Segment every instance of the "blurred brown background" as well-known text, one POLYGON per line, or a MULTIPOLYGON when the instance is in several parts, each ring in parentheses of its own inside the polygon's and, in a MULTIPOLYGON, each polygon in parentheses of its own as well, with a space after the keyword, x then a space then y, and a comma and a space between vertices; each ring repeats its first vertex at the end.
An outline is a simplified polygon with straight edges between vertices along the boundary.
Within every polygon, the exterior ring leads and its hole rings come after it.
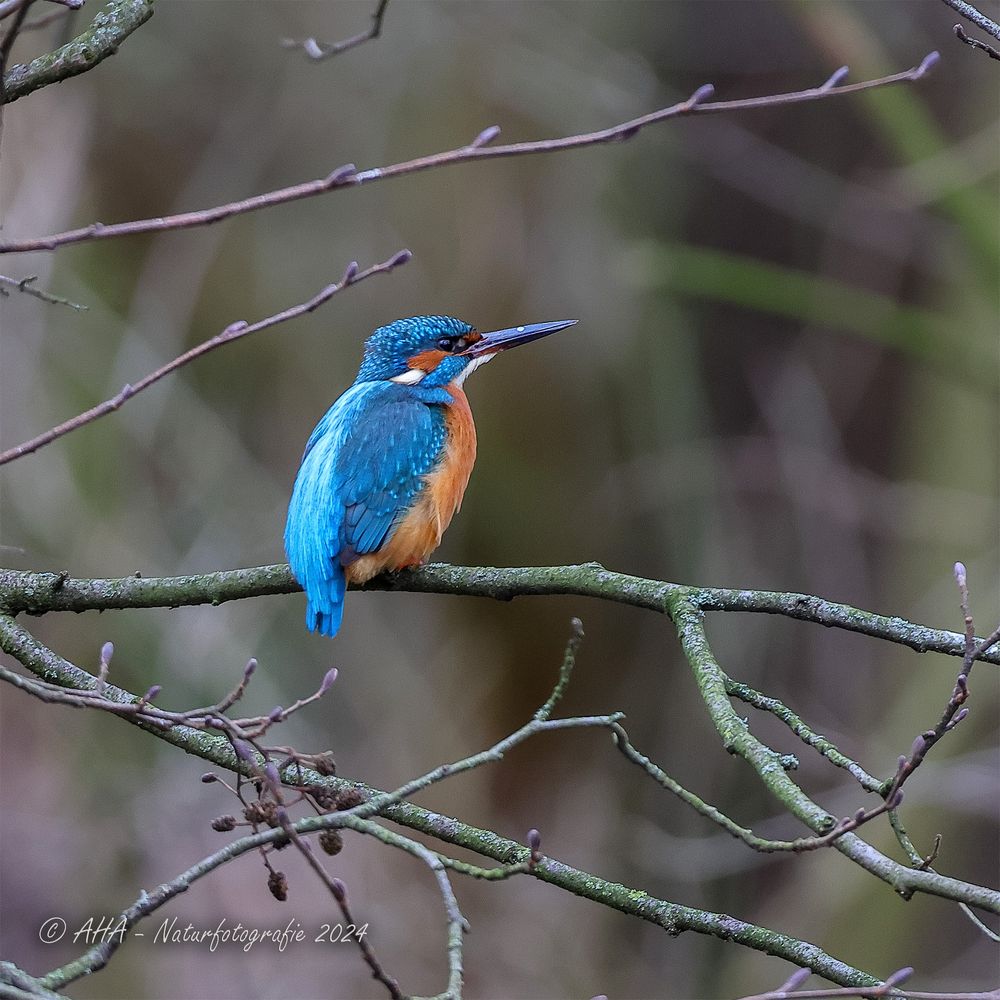
MULTIPOLYGON (((956 15, 939 2, 391 2, 381 39, 319 65, 279 46, 282 37, 338 39, 368 27, 371 3, 160 1, 153 19, 96 71, 24 99, 5 110, 0 187, 4 235, 11 237, 200 208, 322 175, 348 160, 365 169, 460 145, 494 122, 509 142, 601 128, 678 100, 709 81, 724 100, 814 87, 845 62, 854 81, 911 67, 937 47, 943 61, 922 83, 804 105, 656 125, 623 145, 453 167, 245 215, 210 228, 80 246, 0 261, 0 270, 90 306, 84 314, 17 295, 0 301, 0 441, 8 447, 85 408, 240 318, 252 321, 309 297, 356 259, 364 266, 409 246, 412 263, 346 291, 313 315, 217 351, 100 421, 1 471, 0 562, 85 576, 190 573, 280 561, 285 507, 302 446, 315 421, 353 377, 367 332, 399 315, 451 312, 483 328, 578 315, 579 327, 500 360, 468 384, 480 434, 480 463, 439 558, 489 566, 599 561, 626 572, 688 583, 808 592, 943 627, 961 628, 951 563, 966 560, 981 631, 997 609, 997 67, 951 35, 956 15)), ((804 832, 720 746, 667 623, 650 614, 571 598, 494 602, 418 595, 354 594, 335 642, 306 634, 300 595, 196 609, 54 616, 27 623, 58 652, 93 670, 103 641, 114 640, 113 680, 136 691, 161 682, 166 708, 210 703, 231 687, 251 654, 262 663, 244 705, 259 712, 312 691, 330 664, 341 670, 333 693, 283 727, 281 742, 335 751, 341 772, 386 787, 487 746, 524 722, 549 692, 573 614, 583 617, 587 636, 565 712, 626 711, 633 740, 670 773, 759 833, 791 838, 804 832)), ((537 825, 547 854, 674 901, 729 913, 804 938, 877 975, 916 965, 915 989, 989 989, 997 981, 996 948, 950 903, 924 896, 906 903, 832 850, 799 857, 755 855, 660 790, 593 731, 530 741, 498 766, 442 784, 417 800, 517 839, 537 825)), ((75 957, 83 943, 39 944, 43 918, 111 914, 226 842, 208 821, 233 807, 219 787, 198 784, 204 765, 111 718, 53 708, 2 690, 2 954, 38 974, 75 957)), ((777 985, 791 970, 784 962, 690 933, 678 938, 529 879, 489 885, 455 878, 473 932, 465 939, 469 997, 728 997, 777 985)), ((946 703, 956 662, 784 619, 715 615, 709 629, 725 669, 786 702, 871 770, 884 775, 946 703)), ((381 997, 352 946, 304 944, 288 952, 152 945, 147 935, 69 993, 89 998, 381 997)), ((970 716, 908 785, 905 819, 921 850, 942 832, 941 871, 983 883, 998 878, 996 670, 976 670, 970 716)), ((415 860, 351 835, 329 869, 344 880, 385 964, 409 992, 437 992, 445 979, 443 915, 431 875, 415 860)), ((275 903, 258 860, 246 856, 148 920, 276 926, 294 918, 312 934, 338 914, 298 857, 283 857, 291 899, 275 903)), ((834 814, 868 804, 852 781, 802 750, 801 782, 834 814)), ((20 40, 13 58, 23 60, 79 31, 99 7, 91 0, 85 14, 20 40)), ((753 718, 755 730, 789 753, 800 746, 769 719, 753 718)), ((882 821, 865 834, 901 860, 882 821)))

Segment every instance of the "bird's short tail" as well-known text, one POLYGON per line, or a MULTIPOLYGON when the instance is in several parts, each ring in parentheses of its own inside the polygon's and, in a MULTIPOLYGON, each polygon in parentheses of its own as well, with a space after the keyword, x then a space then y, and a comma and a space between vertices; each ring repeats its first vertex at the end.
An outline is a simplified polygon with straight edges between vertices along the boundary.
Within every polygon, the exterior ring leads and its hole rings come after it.
POLYGON ((309 510, 303 511, 297 482, 289 512, 285 536, 285 546, 292 572, 305 591, 307 599, 306 623, 309 630, 331 637, 337 634, 343 617, 346 581, 343 567, 322 534, 308 516, 309 510))
POLYGON ((338 599, 333 600, 328 597, 317 604, 310 598, 307 605, 306 616, 306 622, 308 630, 332 637, 336 635, 341 625, 344 607, 343 591, 342 589, 338 599))

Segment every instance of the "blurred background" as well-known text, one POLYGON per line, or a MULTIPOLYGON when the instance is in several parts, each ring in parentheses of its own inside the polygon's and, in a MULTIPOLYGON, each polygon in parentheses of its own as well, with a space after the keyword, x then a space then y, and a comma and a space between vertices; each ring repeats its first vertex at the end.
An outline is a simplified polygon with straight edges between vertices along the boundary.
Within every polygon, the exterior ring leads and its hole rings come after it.
MULTIPOLYGON (((0 564, 86 576, 187 574, 281 561, 285 507, 303 445, 315 422, 353 377, 369 330, 401 315, 453 313, 484 329, 576 315, 578 327, 498 361, 468 383, 481 441, 478 469, 438 557, 475 566, 600 562, 619 571, 685 583, 806 592, 945 628, 962 628, 951 564, 965 560, 981 633, 996 624, 997 566, 998 69, 951 34, 956 14, 939 2, 391 2, 380 39, 321 64, 281 47, 281 38, 339 39, 368 28, 373 3, 170 1, 97 70, 19 101, 4 111, 0 195, 5 238, 201 208, 320 176, 349 161, 365 169, 461 145, 495 122, 508 142, 599 129, 682 99, 707 81, 726 100, 815 87, 846 62, 854 81, 903 70, 940 48, 942 63, 924 81, 816 103, 657 124, 625 144, 450 167, 249 214, 211 227, 2 259, 0 270, 90 307, 83 313, 15 294, 0 301, 0 444, 7 448, 101 400, 237 319, 256 320, 310 297, 355 259, 364 267, 409 246, 414 261, 341 294, 314 314, 216 351, 91 426, 1 470, 0 564)), ((485 747, 524 723, 549 693, 574 614, 588 631, 564 712, 625 711, 633 741, 680 781, 762 835, 793 838, 805 832, 719 744, 667 621, 647 613, 581 599, 538 598, 500 604, 466 598, 355 593, 336 641, 306 634, 300 594, 192 609, 53 616, 25 623, 59 653, 93 671, 102 642, 115 641, 112 680, 136 691, 160 682, 165 708, 211 703, 232 687, 250 655, 261 662, 243 707, 257 713, 311 692, 331 664, 341 672, 331 695, 282 727, 279 743, 335 752, 340 772, 384 788, 485 747)), ((907 903, 835 852, 755 856, 629 766, 601 732, 570 732, 529 742, 499 764, 438 786, 416 800, 517 840, 539 827, 546 854, 674 902, 721 911, 803 938, 876 975, 915 965, 915 989, 989 989, 997 983, 996 947, 951 903, 921 895, 907 903)), ((39 944, 42 920, 111 914, 228 841, 208 824, 234 805, 219 786, 198 783, 206 767, 112 718, 52 707, 5 689, 0 704, 3 956, 38 974, 77 956, 83 943, 39 944)), ((527 878, 490 884, 455 879, 472 932, 465 941, 468 996, 725 998, 777 986, 792 969, 782 961, 688 932, 679 938, 527 878)), ((885 775, 948 701, 957 661, 767 616, 713 615, 709 634, 726 671, 781 699, 875 774, 885 775)), ((380 997, 353 946, 305 944, 288 951, 155 945, 134 939, 101 974, 69 988, 79 998, 380 997)), ((905 820, 921 851, 942 833, 940 871, 994 885, 998 875, 997 671, 978 669, 968 718, 908 784, 905 820)), ((409 993, 435 993, 445 984, 444 920, 434 880, 417 861, 351 835, 328 869, 343 880, 383 962, 409 993)), ((299 857, 282 855, 290 901, 273 901, 256 856, 228 865, 149 920, 282 927, 292 918, 315 933, 338 912, 299 857)), ((752 714, 753 731, 803 760, 798 780, 835 815, 871 804, 846 775, 810 755, 773 720, 752 714)), ((76 35, 100 7, 19 39, 16 62, 76 35)), ((887 823, 865 835, 899 860, 887 823)))

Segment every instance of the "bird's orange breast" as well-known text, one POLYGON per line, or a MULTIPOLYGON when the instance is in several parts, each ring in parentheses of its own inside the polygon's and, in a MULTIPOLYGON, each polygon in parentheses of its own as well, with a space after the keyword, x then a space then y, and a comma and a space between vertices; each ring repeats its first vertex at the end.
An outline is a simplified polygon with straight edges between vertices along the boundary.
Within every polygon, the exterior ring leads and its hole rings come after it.
POLYGON ((471 410, 463 388, 453 385, 447 388, 454 402, 446 408, 446 438, 440 461, 424 478, 424 483, 412 506, 399 523, 386 543, 379 551, 360 557, 344 569, 349 582, 363 583, 385 570, 393 571, 422 563, 439 545, 444 532, 459 509, 475 463, 477 440, 471 410))

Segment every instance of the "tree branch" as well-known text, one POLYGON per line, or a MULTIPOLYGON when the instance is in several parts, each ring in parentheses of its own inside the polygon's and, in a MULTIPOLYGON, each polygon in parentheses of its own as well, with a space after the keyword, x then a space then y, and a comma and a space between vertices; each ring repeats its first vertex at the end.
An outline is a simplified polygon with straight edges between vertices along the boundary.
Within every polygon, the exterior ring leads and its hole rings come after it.
MULTIPOLYGON (((851 986, 875 986, 881 981, 827 954, 815 945, 726 915, 697 909, 652 897, 643 892, 573 868, 523 845, 441 814, 400 801, 385 805, 378 815, 400 825, 495 860, 506 867, 517 866, 538 879, 659 926, 674 936, 687 929, 746 946, 810 969, 834 983, 851 986)), ((96 688, 99 679, 54 653, 9 617, 0 615, 0 647, 37 675, 51 681, 84 690, 96 688)), ((150 730, 159 738, 232 772, 253 778, 256 765, 237 756, 226 737, 177 725, 169 730, 150 730)), ((333 794, 354 793, 366 802, 377 798, 384 802, 394 796, 358 782, 326 775, 297 764, 286 772, 286 779, 295 773, 303 786, 328 788, 333 794)), ((393 835, 370 819, 358 818, 362 807, 301 820, 295 826, 302 834, 340 826, 386 839, 393 835)), ((189 875, 208 863, 214 868, 231 858, 228 852, 248 850, 286 835, 280 827, 231 844, 163 888, 173 895, 187 887, 189 875)), ((93 954, 83 965, 72 963, 42 981, 50 989, 92 971, 93 954)), ((109 684, 104 687, 106 696, 116 701, 137 702, 133 694, 109 684)), ((461 946, 452 924, 448 945, 453 952, 461 946)), ((451 866, 462 872, 462 863, 451 866)), ((129 721, 142 725, 134 716, 129 721)))
POLYGON ((321 61, 356 47, 368 41, 376 39, 380 36, 384 17, 389 0, 379 0, 372 16, 372 25, 369 30, 340 41, 332 43, 320 43, 314 36, 300 41, 290 39, 283 39, 282 44, 284 48, 295 49, 301 48, 310 60, 321 61))
POLYGON ((154 0, 114 0, 100 11, 87 29, 67 44, 26 64, 15 65, 3 77, 0 92, 0 104, 9 104, 43 87, 86 72, 114 53, 125 39, 152 16, 154 0))
POLYGON ((38 280, 38 275, 31 275, 21 279, 16 279, 0 274, 0 285, 5 287, 0 287, 0 296, 6 297, 9 293, 5 288, 11 288, 17 291, 34 297, 51 304, 61 304, 78 311, 86 311, 89 307, 34 287, 33 283, 38 280))
POLYGON ((468 145, 386 166, 359 171, 351 163, 338 168, 326 177, 203 210, 109 225, 97 223, 81 228, 38 238, 0 242, 0 253, 25 252, 54 249, 79 242, 208 225, 236 215, 318 195, 340 188, 352 187, 448 165, 477 160, 545 153, 628 140, 648 125, 688 115, 722 113, 773 107, 818 100, 916 80, 924 77, 939 59, 938 53, 932 52, 917 66, 903 72, 881 78, 843 86, 838 85, 847 69, 842 67, 821 86, 801 91, 741 100, 709 102, 714 90, 710 84, 701 87, 685 101, 603 130, 560 138, 492 146, 486 145, 500 133, 495 126, 486 130, 468 145))
MULTIPOLYGON (((926 626, 802 594, 694 587, 642 578, 607 570, 597 562, 571 566, 491 568, 487 567, 463 567, 437 563, 376 578, 359 589, 475 596, 507 601, 524 596, 574 595, 596 598, 668 614, 668 599, 682 599, 700 611, 742 612, 774 614, 841 629, 906 646, 918 652, 932 651, 962 658, 965 654, 965 636, 951 631, 926 626)), ((0 569, 0 607, 12 612, 38 615, 50 612, 193 606, 257 597, 295 593, 301 589, 285 563, 199 575, 160 578, 74 579, 67 574, 41 573, 0 569)), ((1000 648, 984 648, 977 659, 1000 665, 1000 648)))
POLYGON ((215 336, 175 358, 167 364, 148 374, 134 384, 127 384, 113 397, 31 439, 0 453, 0 466, 33 452, 67 434, 121 408, 128 400, 180 368, 223 345, 313 311, 345 288, 376 274, 388 272, 411 259, 410 250, 399 251, 387 260, 359 272, 357 262, 350 263, 340 281, 328 285, 309 300, 252 324, 241 320, 231 324, 215 336))
MULTIPOLYGON (((725 675, 716 660, 708 642, 701 608, 683 596, 676 593, 670 597, 671 612, 683 649, 711 718, 727 750, 740 756, 751 765, 767 788, 789 812, 820 836, 830 833, 838 821, 808 797, 786 772, 778 755, 754 736, 733 709, 726 690, 725 675)), ((862 868, 890 885, 904 898, 909 898, 916 890, 976 906, 993 913, 1000 913, 1000 892, 967 884, 932 872, 909 869, 892 860, 852 833, 846 833, 834 841, 835 848, 862 868)))
POLYGON ((954 24, 953 30, 958 40, 971 47, 979 49, 985 52, 991 59, 1000 60, 1000 51, 990 45, 972 37, 967 34, 961 24, 954 24))
POLYGON ((999 24, 983 14, 976 8, 964 0, 943 0, 947 5, 969 21, 995 38, 1000 40, 1000 24, 999 24))

